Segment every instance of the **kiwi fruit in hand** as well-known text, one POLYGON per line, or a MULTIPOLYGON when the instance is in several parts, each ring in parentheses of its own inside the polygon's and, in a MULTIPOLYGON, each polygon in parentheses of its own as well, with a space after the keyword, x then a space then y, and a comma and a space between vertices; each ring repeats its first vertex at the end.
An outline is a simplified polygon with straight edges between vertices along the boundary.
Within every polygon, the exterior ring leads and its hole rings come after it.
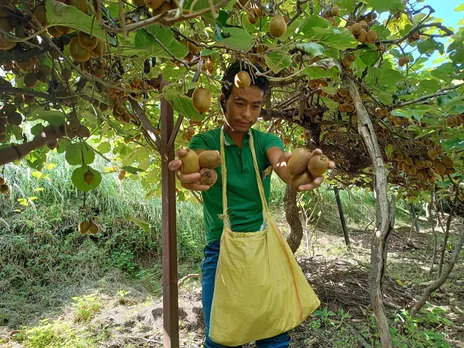
POLYGON ((308 150, 304 148, 298 148, 293 151, 293 152, 290 158, 287 163, 288 169, 291 175, 297 175, 303 173, 306 169, 308 165, 309 161, 311 157, 311 152, 308 150))
POLYGON ((327 171, 329 164, 329 159, 324 155, 316 155, 311 158, 308 165, 308 170, 310 174, 314 177, 318 177, 323 176, 323 174, 327 171))

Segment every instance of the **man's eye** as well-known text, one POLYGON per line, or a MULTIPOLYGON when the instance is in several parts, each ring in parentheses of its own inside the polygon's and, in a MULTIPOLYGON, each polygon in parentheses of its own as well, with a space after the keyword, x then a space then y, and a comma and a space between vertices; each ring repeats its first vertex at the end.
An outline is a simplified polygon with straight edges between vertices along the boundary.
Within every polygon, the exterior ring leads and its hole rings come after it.
POLYGON ((254 105, 253 108, 255 110, 257 110, 261 108, 261 106, 259 105, 254 105))
POLYGON ((242 103, 236 103, 235 105, 238 107, 242 107, 245 105, 242 103))

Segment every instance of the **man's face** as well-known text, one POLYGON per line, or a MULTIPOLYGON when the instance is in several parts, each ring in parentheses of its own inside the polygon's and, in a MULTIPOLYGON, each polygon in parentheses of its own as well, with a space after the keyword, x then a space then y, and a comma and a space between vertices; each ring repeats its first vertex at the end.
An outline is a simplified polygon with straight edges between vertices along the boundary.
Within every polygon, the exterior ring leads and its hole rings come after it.
POLYGON ((245 89, 239 89, 234 86, 230 95, 225 104, 225 111, 226 124, 232 132, 247 133, 253 124, 255 124, 260 114, 263 103, 264 92, 256 85, 252 85, 245 89))

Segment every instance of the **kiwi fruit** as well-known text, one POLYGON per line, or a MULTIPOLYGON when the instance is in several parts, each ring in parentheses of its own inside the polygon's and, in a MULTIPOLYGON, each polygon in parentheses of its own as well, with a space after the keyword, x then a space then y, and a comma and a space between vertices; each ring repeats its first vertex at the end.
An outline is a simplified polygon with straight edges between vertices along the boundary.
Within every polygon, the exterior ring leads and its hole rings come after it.
POLYGON ((314 155, 310 160, 308 166, 308 170, 310 174, 314 177, 319 177, 323 175, 327 170, 328 168, 329 162, 328 158, 324 155, 314 155))
POLYGON ((98 44, 97 45, 91 52, 94 57, 99 57, 103 56, 106 52, 107 49, 106 42, 101 40, 98 40, 98 44))
POLYGON ((31 71, 34 67, 37 61, 37 57, 32 57, 28 59, 23 61, 16 61, 16 65, 21 69, 27 71, 31 71))
POLYGON ((272 19, 270 23, 270 27, 269 30, 272 37, 280 37, 285 34, 285 33, 287 29, 287 24, 285 21, 284 17, 280 15, 275 15, 272 19))
POLYGON ((218 176, 216 171, 214 169, 208 168, 202 168, 200 171, 201 176, 200 178, 200 182, 202 185, 206 185, 211 186, 215 184, 217 180, 218 176))
POLYGON ((234 84, 237 88, 244 89, 248 88, 251 84, 251 79, 249 73, 245 71, 241 71, 235 75, 234 80, 234 84))
POLYGON ((338 5, 334 5, 331 9, 331 11, 330 11, 332 16, 337 16, 339 15, 339 11, 340 9, 338 5))
POLYGON ((36 85, 38 81, 38 79, 36 73, 32 72, 28 72, 24 77, 24 85, 29 88, 34 88, 36 85))
POLYGON ((256 24, 258 21, 260 17, 256 8, 250 8, 247 12, 247 19, 250 24, 256 24))
POLYGON ((82 125, 81 125, 77 131, 77 135, 83 138, 87 138, 90 137, 91 134, 89 129, 86 126, 82 125))
POLYGON ((181 173, 185 174, 189 174, 196 173, 200 172, 200 167, 197 153, 193 150, 187 148, 186 153, 183 157, 179 158, 181 159, 182 163, 181 173))
POLYGON ((3 177, 0 177, 0 185, 6 184, 4 183, 6 182, 5 179, 3 177))
POLYGON ((159 8, 163 5, 165 1, 163 0, 143 0, 145 1, 145 5, 149 8, 153 10, 155 10, 159 8))
POLYGON ((88 172, 84 173, 84 180, 86 184, 91 185, 93 183, 94 179, 94 174, 90 171, 86 171, 88 172))
POLYGON ((192 102, 194 107, 198 112, 202 114, 206 112, 210 109, 212 103, 211 96, 210 92, 204 88, 201 87, 196 89, 192 95, 192 102))
POLYGON ((10 188, 9 187, 7 184, 3 184, 1 185, 0 186, 0 191, 2 194, 6 194, 8 193, 10 188))
POLYGON ((87 234, 89 230, 91 223, 88 221, 83 221, 79 223, 78 230, 81 234, 87 234))
POLYGON ((365 29, 361 29, 360 33, 356 37, 357 41, 359 41, 361 43, 365 43, 367 40, 367 31, 365 29))
POLYGON ((72 74, 71 70, 67 68, 65 68, 61 71, 61 75, 63 79, 67 81, 71 78, 72 74))
POLYGON ((373 30, 369 30, 367 33, 366 40, 368 43, 372 43, 376 41, 378 37, 376 32, 373 30))
POLYGON ((446 174, 447 167, 446 166, 443 162, 439 162, 435 164, 434 163, 434 168, 437 173, 442 176, 446 174))
POLYGON ((45 71, 41 70, 36 73, 36 74, 38 81, 44 82, 48 82, 48 81, 49 73, 48 75, 45 71))
POLYGON ((215 150, 208 150, 200 153, 198 157, 200 168, 208 168, 213 169, 217 167, 221 164, 221 156, 219 151, 215 150))
POLYGON ((79 44, 79 40, 78 37, 73 37, 75 38, 71 39, 69 49, 70 49, 70 53, 73 59, 77 62, 85 62, 89 60, 90 58, 90 51, 86 49, 85 49, 79 44))
POLYGON ((66 4, 69 5, 76 7, 76 8, 85 13, 88 13, 88 7, 84 0, 66 0, 66 4))
POLYGON ((60 34, 63 35, 65 35, 69 33, 73 30, 71 27, 63 26, 55 26, 56 31, 60 34))
POLYGON ((36 7, 33 13, 34 18, 43 26, 44 26, 47 24, 46 17, 46 12, 45 7, 44 5, 40 5, 36 7))
POLYGON ((132 3, 138 7, 146 6, 145 5, 145 1, 143 0, 132 0, 132 3))
POLYGON ((77 36, 78 38, 79 43, 81 46, 83 48, 87 50, 91 50, 95 49, 98 44, 98 38, 91 36, 88 34, 80 31, 77 36))
POLYGON ((399 66, 403 66, 409 63, 410 61, 410 60, 409 56, 402 56, 399 60, 398 62, 399 66))
POLYGON ((156 16, 163 13, 168 11, 172 9, 171 3, 169 2, 165 2, 158 8, 154 10, 153 11, 153 16, 156 16))
POLYGON ((124 169, 122 169, 119 171, 118 178, 121 181, 125 178, 126 172, 124 169))
POLYGON ((313 179, 312 178, 311 174, 307 171, 304 171, 304 172, 300 174, 293 177, 291 184, 291 186, 293 190, 298 192, 301 185, 305 185, 311 183, 313 179))
POLYGON ((350 28, 351 31, 354 36, 358 36, 360 34, 362 29, 363 29, 361 24, 359 23, 354 23, 350 28))
POLYGON ((20 126, 22 122, 22 116, 18 112, 14 112, 14 113, 8 115, 8 123, 12 125, 20 126))
POLYGON ((99 231, 99 229, 97 225, 92 222, 93 223, 90 223, 88 231, 89 233, 94 235, 98 233, 99 231))
POLYGON ((306 169, 308 165, 309 161, 311 157, 311 152, 308 150, 304 148, 298 148, 293 151, 293 152, 287 164, 289 172, 292 175, 297 175, 303 173, 306 169))

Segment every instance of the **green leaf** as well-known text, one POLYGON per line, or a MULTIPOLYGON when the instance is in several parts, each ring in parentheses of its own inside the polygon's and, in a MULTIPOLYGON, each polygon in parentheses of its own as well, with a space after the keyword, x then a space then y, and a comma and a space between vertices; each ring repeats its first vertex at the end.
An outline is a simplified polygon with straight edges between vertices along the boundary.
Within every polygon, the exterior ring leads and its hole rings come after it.
POLYGON ((95 158, 95 153, 93 149, 88 145, 84 142, 79 142, 81 143, 76 143, 68 145, 66 149, 65 160, 71 165, 92 164, 95 158))
POLYGON ((367 4, 373 8, 374 10, 382 12, 384 11, 395 10, 400 10, 404 8, 404 4, 402 0, 363 0, 363 2, 367 4))
POLYGON ((453 64, 451 63, 445 63, 440 66, 431 70, 431 74, 432 76, 445 81, 452 81, 453 79, 452 74, 454 73, 455 69, 453 64))
POLYGON ((464 141, 462 137, 458 136, 449 139, 444 142, 444 144, 443 144, 446 151, 457 150, 464 150, 464 141))
POLYGON ((32 115, 31 119, 41 119, 46 121, 52 125, 54 126, 58 126, 62 124, 65 120, 66 116, 63 112, 54 110, 42 110, 32 115))
POLYGON ((141 172, 145 171, 143 170, 142 169, 131 166, 123 166, 122 169, 127 170, 125 171, 132 174, 136 174, 140 172, 141 172))
POLYGON ((464 3, 460 5, 453 11, 457 12, 461 12, 464 11, 464 3))
POLYGON ((201 114, 193 107, 192 99, 179 92, 172 90, 167 91, 169 92, 163 92, 164 98, 169 101, 172 106, 174 110, 181 114, 185 117, 189 119, 198 120, 202 120, 205 116, 201 114))
POLYGON ((395 116, 402 117, 410 119, 413 117, 413 114, 411 110, 405 109, 396 109, 391 112, 391 114, 395 116))
POLYGON ((111 150, 111 144, 108 142, 104 142, 99 145, 98 145, 97 149, 100 153, 104 154, 110 152, 111 150))
POLYGON ((348 29, 342 28, 328 28, 329 32, 321 28, 315 28, 313 29, 316 34, 314 38, 318 40, 321 43, 339 50, 345 50, 351 48, 355 48, 358 46, 358 42, 355 39, 352 34, 348 29))
POLYGON ((380 58, 380 54, 378 51, 370 50, 363 50, 360 55, 360 58, 362 62, 368 66, 374 65, 379 59, 380 58))
POLYGON ((304 35, 308 35, 310 36, 314 34, 313 28, 315 27, 328 28, 329 26, 329 22, 321 17, 316 15, 309 15, 311 16, 306 16, 304 20, 300 23, 297 29, 297 33, 304 35))
POLYGON ((253 37, 244 30, 239 28, 224 28, 223 32, 224 38, 223 40, 218 42, 218 44, 229 48, 235 50, 248 51, 253 45, 253 37))
POLYGON ((184 57, 188 54, 188 48, 176 40, 174 38, 172 31, 167 27, 162 27, 153 25, 145 29, 137 31, 134 41, 136 49, 143 50, 147 57, 152 56, 167 58, 172 59, 171 53, 177 58, 180 59, 184 57), (163 45, 161 45, 155 40, 157 39, 163 45))
POLYGON ((140 227, 146 232, 148 232, 149 231, 150 223, 144 220, 134 217, 127 215, 125 217, 126 220, 131 221, 138 225, 140 227))
POLYGON ((420 54, 426 54, 431 55, 434 51, 439 50, 440 54, 444 54, 444 45, 430 38, 428 39, 420 42, 417 46, 418 50, 420 54))
POLYGON ((334 66, 327 70, 319 66, 311 66, 303 69, 303 74, 307 75, 308 76, 312 79, 325 78, 331 78, 333 79, 338 77, 340 72, 338 67, 334 66))
POLYGON ((305 43, 297 44, 296 47, 297 49, 301 50, 307 55, 312 58, 319 56, 324 54, 325 50, 325 48, 319 44, 317 43, 312 42, 309 42, 305 43))
POLYGON ((277 73, 286 68, 290 66, 292 62, 287 52, 281 51, 275 51, 270 53, 265 56, 265 61, 268 67, 273 70, 274 73, 277 73))
POLYGON ((421 93, 422 92, 434 92, 440 89, 440 83, 436 80, 421 80, 418 87, 419 87, 421 93))
POLYGON ((100 182, 101 184, 102 177, 101 173, 86 165, 75 169, 73 172, 71 179, 72 182, 77 189, 84 192, 87 192, 99 186, 100 182), (84 179, 85 173, 88 171, 92 172, 94 178, 92 184, 87 184, 84 179))
POLYGON ((47 0, 46 5, 46 12, 47 22, 49 26, 63 26, 70 27, 79 31, 82 31, 100 39, 106 41, 106 36, 104 32, 100 27, 97 20, 79 10, 75 7, 64 3, 52 0, 47 0))

